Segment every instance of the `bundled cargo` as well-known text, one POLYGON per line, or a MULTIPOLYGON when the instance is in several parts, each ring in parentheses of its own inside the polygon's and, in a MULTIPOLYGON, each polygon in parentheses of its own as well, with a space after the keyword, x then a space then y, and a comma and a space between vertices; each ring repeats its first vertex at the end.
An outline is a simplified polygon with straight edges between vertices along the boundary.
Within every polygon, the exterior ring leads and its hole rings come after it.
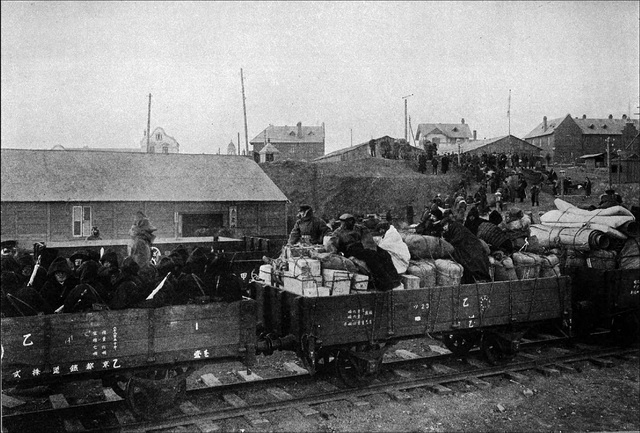
POLYGON ((567 227, 557 227, 539 224, 535 224, 530 227, 530 234, 536 237, 540 245, 547 248, 562 247, 567 247, 572 249, 584 251, 601 249, 605 249, 609 246, 610 240, 604 232, 597 230, 587 228, 567 227))
POLYGON ((560 260, 558 256, 554 254, 550 254, 545 256, 541 256, 542 261, 540 271, 540 277, 559 277, 561 274, 560 264, 560 260))
POLYGON ((436 282, 437 286, 451 286, 460 285, 464 271, 463 266, 453 260, 441 259, 435 260, 436 272, 436 282))
POLYGON ((298 258, 287 259, 288 267, 284 272, 284 276, 293 277, 304 275, 310 276, 314 278, 318 285, 322 285, 322 279, 321 264, 319 260, 305 257, 298 257, 298 258))
POLYGON ((581 251, 572 249, 568 249, 566 253, 565 268, 576 268, 587 267, 587 260, 586 262, 587 257, 586 253, 581 251))
POLYGON ((407 290, 420 289, 420 283, 421 281, 419 277, 412 275, 408 274, 404 274, 402 275, 401 276, 401 280, 403 287, 407 290))
POLYGON ((495 281, 509 281, 518 279, 515 269, 513 261, 510 257, 504 256, 501 260, 495 259, 494 277, 495 281))
POLYGON ((617 255, 615 251, 605 250, 597 250, 589 252, 586 261, 587 266, 594 269, 611 270, 616 270, 616 261, 617 255))
POLYGON ((330 269, 343 270, 347 271, 351 273, 357 273, 358 267, 351 260, 341 255, 327 252, 325 253, 312 252, 311 257, 315 259, 320 261, 322 269, 330 269))
POLYGON ((629 238, 625 243, 620 253, 619 258, 619 269, 640 269, 640 241, 636 238, 629 238))
POLYGON ((522 252, 517 252, 512 255, 513 262, 518 280, 538 278, 543 259, 537 254, 522 252))
POLYGON ((433 287, 437 285, 436 273, 437 273, 436 269, 435 260, 425 259, 423 260, 411 260, 406 273, 417 277, 420 279, 419 286, 421 288, 429 287, 433 287))
POLYGON ((350 293, 351 285, 351 274, 344 270, 327 269, 323 269, 322 272, 323 282, 323 286, 330 288, 330 295, 345 295, 350 293))
POLYGON ((360 274, 352 274, 351 285, 351 291, 356 293, 360 292, 364 292, 368 291, 368 287, 369 277, 365 275, 360 274))
POLYGON ((443 239, 438 237, 406 233, 401 234, 403 240, 407 246, 411 256, 411 259, 417 260, 424 259, 433 259, 450 258, 453 253, 454 249, 452 245, 443 239))

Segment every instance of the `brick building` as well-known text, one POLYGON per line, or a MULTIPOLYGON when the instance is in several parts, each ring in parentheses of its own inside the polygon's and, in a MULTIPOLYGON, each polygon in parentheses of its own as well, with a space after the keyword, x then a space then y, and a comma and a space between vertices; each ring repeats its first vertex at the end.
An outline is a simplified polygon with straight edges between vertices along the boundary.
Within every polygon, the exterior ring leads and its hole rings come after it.
POLYGON ((301 122, 298 122, 297 126, 277 126, 271 125, 266 128, 249 142, 253 147, 253 154, 256 162, 260 161, 260 152, 266 144, 270 144, 278 150, 278 159, 286 159, 310 161, 323 155, 325 151, 325 129, 324 124, 321 126, 303 126, 301 122))

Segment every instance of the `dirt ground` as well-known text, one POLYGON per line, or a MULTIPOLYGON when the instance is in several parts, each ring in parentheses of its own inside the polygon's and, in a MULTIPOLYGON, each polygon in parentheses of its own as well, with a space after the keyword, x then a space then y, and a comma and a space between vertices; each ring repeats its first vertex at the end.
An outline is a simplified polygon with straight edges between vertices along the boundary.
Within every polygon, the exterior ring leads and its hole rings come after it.
POLYGON ((486 379, 494 385, 490 389, 479 390, 473 387, 447 395, 438 395, 425 391, 412 391, 410 400, 395 401, 385 396, 373 396, 369 398, 373 404, 367 409, 347 408, 329 404, 321 409, 321 422, 273 414, 273 418, 282 419, 269 431, 286 432, 316 431, 325 432, 536 432, 640 431, 640 394, 638 357, 632 360, 618 361, 613 368, 601 368, 586 362, 573 365, 582 371, 565 373, 555 377, 545 377, 536 373, 528 373, 531 382, 519 383, 502 379, 486 379))

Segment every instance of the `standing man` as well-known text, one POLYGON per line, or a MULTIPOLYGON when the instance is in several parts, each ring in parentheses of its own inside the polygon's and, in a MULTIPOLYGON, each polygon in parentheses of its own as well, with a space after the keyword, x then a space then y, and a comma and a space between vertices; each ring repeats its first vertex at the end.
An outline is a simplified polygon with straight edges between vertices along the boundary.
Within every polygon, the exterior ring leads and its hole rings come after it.
POLYGON ((437 175, 438 167, 439 162, 436 156, 434 156, 432 160, 432 165, 433 169, 432 174, 437 175))
POLYGON ((592 188, 592 184, 589 178, 590 177, 586 177, 585 188, 585 195, 587 198, 590 197, 592 188))
POLYGON ((531 205, 534 206, 539 206, 539 202, 540 186, 537 184, 535 184, 531 187, 530 191, 531 205))
POLYGON ((311 206, 304 204, 299 207, 298 218, 291 232, 288 240, 288 244, 291 245, 301 242, 309 244, 322 244, 324 236, 329 233, 330 229, 328 225, 321 219, 314 216, 311 206))
POLYGON ((376 157, 376 145, 374 140, 372 138, 369 143, 370 153, 371 157, 376 157))
POLYGON ((442 158, 441 164, 441 168, 442 174, 446 174, 447 170, 448 172, 449 165, 449 161, 450 163, 448 156, 445 154, 442 158))

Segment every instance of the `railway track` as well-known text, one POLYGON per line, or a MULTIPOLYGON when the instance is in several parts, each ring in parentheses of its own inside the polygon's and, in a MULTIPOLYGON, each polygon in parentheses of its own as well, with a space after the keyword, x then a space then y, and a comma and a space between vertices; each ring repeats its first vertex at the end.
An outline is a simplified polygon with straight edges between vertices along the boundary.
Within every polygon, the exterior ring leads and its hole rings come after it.
POLYGON ((370 396, 381 395, 397 400, 410 399, 413 391, 420 390, 446 395, 454 392, 488 388, 499 379, 521 383, 529 380, 531 375, 540 374, 546 375, 573 374, 579 371, 571 365, 585 360, 601 367, 609 367, 623 359, 638 359, 638 347, 622 348, 595 344, 586 345, 550 335, 543 335, 534 340, 525 340, 517 356, 505 363, 492 365, 482 360, 478 351, 473 351, 463 360, 435 344, 428 356, 421 356, 403 349, 396 350, 384 363, 380 375, 367 386, 356 388, 346 388, 331 374, 320 372, 313 378, 307 375, 305 370, 291 362, 286 362, 277 370, 289 370, 267 378, 241 370, 234 372, 245 381, 226 383, 210 374, 204 374, 186 390, 186 398, 178 405, 148 419, 136 418, 120 397, 107 388, 103 389, 101 401, 74 403, 58 393, 40 399, 40 405, 4 409, 3 432, 41 431, 54 432, 104 431, 141 432, 174 431, 178 430, 208 432, 239 429, 258 430, 268 428, 270 415, 286 409, 300 417, 322 416, 321 406, 328 403, 346 404, 356 408, 371 408, 370 396))

